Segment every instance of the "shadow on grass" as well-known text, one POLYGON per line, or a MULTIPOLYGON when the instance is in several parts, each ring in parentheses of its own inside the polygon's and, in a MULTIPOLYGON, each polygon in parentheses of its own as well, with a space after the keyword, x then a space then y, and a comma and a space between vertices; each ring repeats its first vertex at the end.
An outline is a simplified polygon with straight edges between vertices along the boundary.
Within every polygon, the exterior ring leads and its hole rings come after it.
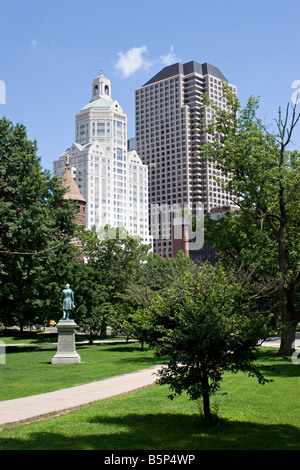
POLYGON ((18 330, 13 329, 4 330, 0 331, 0 338, 6 338, 4 337, 12 338, 12 342, 25 341, 30 341, 30 343, 37 343, 35 344, 53 342, 57 340, 57 332, 41 331, 42 330, 34 331, 24 331, 22 332, 18 330))
POLYGON ((55 351, 56 346, 54 344, 51 348, 51 345, 43 347, 38 345, 34 345, 30 346, 10 346, 6 347, 6 354, 8 355, 14 353, 24 353, 28 352, 29 353, 36 352, 40 352, 55 351))
MULTIPOLYGON (((128 343, 124 343, 124 347, 120 346, 114 347, 114 343, 110 343, 107 348, 107 343, 103 344, 100 343, 91 345, 87 343, 80 343, 75 342, 76 350, 88 350, 92 348, 99 347, 99 350, 110 352, 122 352, 126 353, 137 352, 141 352, 141 349, 137 346, 128 346, 128 343)), ((57 342, 50 343, 46 342, 42 344, 32 342, 31 344, 25 345, 21 345, 17 343, 13 345, 6 345, 6 353, 19 353, 38 351, 51 351, 57 347, 57 342)), ((146 348, 144 352, 147 352, 146 348)))
POLYGON ((300 365, 293 364, 291 357, 285 357, 277 356, 277 350, 270 350, 266 349, 259 352, 258 356, 257 363, 261 372, 267 377, 286 377, 284 378, 300 377, 300 365), (270 364, 267 363, 270 362, 270 364))
POLYGON ((123 342, 122 345, 114 346, 112 342, 108 345, 109 347, 105 346, 108 344, 106 343, 100 343, 96 346, 98 346, 106 351, 119 352, 137 352, 135 351, 143 352, 147 352, 151 349, 145 348, 144 351, 142 351, 140 346, 138 345, 132 345, 131 347, 130 343, 123 342))
POLYGON ((24 439, 5 436, 5 431, 0 434, 0 449, 5 450, 31 449, 40 450, 129 450, 256 450, 300 450, 300 430, 290 425, 267 425, 248 422, 228 421, 219 418, 216 425, 208 427, 198 415, 173 414, 163 413, 161 414, 129 414, 125 416, 108 417, 102 416, 91 418, 81 422, 80 428, 72 428, 70 436, 58 433, 47 432, 44 427, 42 432, 34 432, 27 434, 24 439))

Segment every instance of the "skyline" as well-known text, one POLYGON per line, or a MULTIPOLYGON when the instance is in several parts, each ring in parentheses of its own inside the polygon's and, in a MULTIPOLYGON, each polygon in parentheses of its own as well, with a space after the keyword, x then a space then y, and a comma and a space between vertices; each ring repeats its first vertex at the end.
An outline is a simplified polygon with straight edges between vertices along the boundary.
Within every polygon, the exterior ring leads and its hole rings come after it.
MULTIPOLYGON (((118 101, 128 119, 128 138, 135 137, 135 112, 134 93, 165 66, 178 62, 185 63, 192 61, 202 63, 207 62, 219 68, 229 82, 237 87, 238 95, 243 107, 250 95, 260 96, 260 116, 267 125, 273 124, 279 107, 285 110, 287 104, 292 102, 295 92, 300 89, 300 65, 298 47, 300 40, 300 29, 298 25, 300 14, 300 0, 279 1, 259 0, 213 0, 208 3, 201 0, 188 0, 183 4, 177 0, 112 0, 108 3, 100 0, 0 0, 0 81, 5 84, 5 101, 0 93, 0 113, 15 123, 20 122, 25 125, 30 139, 37 140, 38 150, 42 166, 52 171, 53 163, 75 140, 75 115, 90 101, 92 80, 103 70, 103 74, 112 81, 112 98, 118 101)), ((298 125, 294 137, 295 148, 300 149, 300 134, 298 125)))

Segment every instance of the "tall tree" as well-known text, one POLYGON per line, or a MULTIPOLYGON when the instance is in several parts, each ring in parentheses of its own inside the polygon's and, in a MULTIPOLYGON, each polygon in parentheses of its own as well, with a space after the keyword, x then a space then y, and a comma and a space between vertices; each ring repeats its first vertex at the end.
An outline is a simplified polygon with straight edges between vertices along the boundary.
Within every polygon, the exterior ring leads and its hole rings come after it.
MULTIPOLYGON (((290 146, 294 130, 299 121, 300 117, 296 110, 296 104, 292 108, 288 105, 284 116, 279 108, 275 131, 271 133, 257 116, 259 102, 257 98, 250 97, 246 106, 242 110, 238 99, 231 91, 224 83, 224 95, 229 105, 229 110, 222 110, 214 105, 209 99, 205 97, 205 103, 214 109, 214 120, 207 129, 214 139, 201 148, 202 154, 209 160, 217 162, 218 169, 229 178, 229 183, 219 181, 228 190, 237 197, 240 213, 249 220, 248 226, 255 226, 257 239, 262 239, 261 232, 268 237, 268 246, 273 254, 267 258, 277 259, 271 270, 278 281, 277 297, 279 302, 283 327, 279 355, 291 355, 294 350, 293 346, 296 326, 300 319, 300 309, 297 295, 300 285, 300 240, 298 235, 300 227, 300 155, 298 151, 290 151, 290 146)), ((259 244, 254 242, 256 251, 259 244)), ((242 235, 241 230, 235 237, 242 235)))
POLYGON ((20 124, 15 125, 6 118, 1 118, 0 123, 0 309, 2 320, 6 322, 12 321, 21 325, 34 321, 36 315, 40 314, 43 309, 44 278, 47 273, 47 264, 52 258, 52 266, 58 253, 72 251, 69 243, 74 233, 74 224, 71 222, 77 211, 70 202, 61 199, 65 192, 57 178, 51 177, 50 172, 42 170, 40 160, 37 156, 37 143, 28 140, 25 127, 20 124))

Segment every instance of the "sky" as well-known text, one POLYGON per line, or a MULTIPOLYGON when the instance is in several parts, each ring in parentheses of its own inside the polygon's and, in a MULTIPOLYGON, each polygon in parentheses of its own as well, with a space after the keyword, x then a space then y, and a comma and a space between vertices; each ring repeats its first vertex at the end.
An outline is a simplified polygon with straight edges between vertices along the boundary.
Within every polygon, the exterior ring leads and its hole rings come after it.
MULTIPOLYGON (((207 62, 219 68, 228 81, 237 87, 240 102, 243 107, 251 95, 260 97, 259 117, 272 129, 280 106, 284 112, 287 105, 297 101, 296 94, 300 89, 300 0, 74 0, 0 0, 0 117, 5 116, 15 124, 19 122, 25 125, 29 138, 37 141, 39 155, 42 167, 52 171, 53 163, 75 140, 75 115, 90 101, 92 80, 100 74, 100 69, 112 82, 112 98, 117 100, 128 118, 128 139, 135 136, 134 92, 165 66, 178 62, 185 63, 193 60, 200 63, 207 62)), ((300 124, 295 130, 292 148, 300 149, 300 124)))

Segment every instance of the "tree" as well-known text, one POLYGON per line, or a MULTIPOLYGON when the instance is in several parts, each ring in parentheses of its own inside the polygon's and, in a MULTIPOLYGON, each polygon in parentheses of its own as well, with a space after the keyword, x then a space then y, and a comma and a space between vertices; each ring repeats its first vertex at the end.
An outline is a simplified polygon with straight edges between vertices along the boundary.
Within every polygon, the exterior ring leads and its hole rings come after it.
POLYGON ((105 318, 109 316, 109 307, 112 305, 109 303, 110 293, 109 288, 99 277, 98 271, 92 266, 90 264, 81 262, 77 269, 73 273, 73 282, 76 307, 74 314, 76 322, 80 325, 81 328, 89 331, 89 342, 92 344, 96 335, 102 330, 105 323, 105 318))
POLYGON ((37 316, 42 316, 45 309, 45 278, 50 282, 48 269, 59 261, 58 254, 63 252, 69 260, 73 255, 70 240, 74 233, 74 225, 72 221, 76 213, 74 206, 69 202, 62 199, 65 192, 57 178, 53 178, 48 171, 42 171, 39 159, 36 154, 37 150, 36 142, 28 140, 25 127, 20 124, 14 125, 4 117, 0 122, 0 307, 1 317, 4 323, 13 322, 22 325, 34 322, 37 316))
MULTIPOLYGON (((272 252, 268 259, 276 260, 273 266, 269 265, 268 269, 278 281, 277 297, 280 305, 282 325, 280 355, 291 355, 294 350, 295 330, 300 318, 300 309, 298 297, 300 278, 300 241, 298 236, 300 225, 300 152, 289 150, 293 132, 300 118, 296 111, 296 105, 291 109, 288 105, 284 117, 280 109, 274 133, 269 132, 257 116, 259 100, 251 96, 243 110, 236 96, 232 94, 228 86, 224 85, 224 95, 229 105, 229 111, 219 109, 207 98, 203 101, 215 111, 213 122, 207 129, 214 139, 201 148, 202 154, 207 160, 217 162, 217 168, 229 178, 229 182, 219 182, 238 199, 239 210, 249 221, 248 226, 256 227, 256 237, 262 239, 262 232, 265 241, 272 252)), ((239 237, 243 232, 237 232, 234 237, 239 237)), ((259 245, 255 243, 256 251, 259 245)))
POLYGON ((167 290, 179 273, 183 272, 188 269, 192 269, 195 265, 191 259, 185 256, 181 250, 176 257, 163 259, 157 253, 149 253, 144 263, 140 264, 138 268, 130 280, 125 292, 126 301, 121 306, 121 310, 124 314, 119 317, 123 320, 123 331, 127 331, 141 342, 142 348, 148 337, 149 331, 146 313, 156 295, 161 293, 167 290))
POLYGON ((278 297, 278 290, 281 280, 278 273, 277 264, 276 248, 275 243, 270 235, 267 224, 261 229, 259 221, 248 216, 245 212, 239 211, 231 212, 225 210, 222 216, 212 219, 208 213, 205 219, 205 237, 206 241, 212 242, 217 252, 217 261, 230 270, 235 271, 241 285, 247 284, 249 289, 252 288, 252 297, 256 299, 260 304, 261 310, 266 312, 266 321, 270 321, 270 314, 272 314, 271 324, 274 328, 273 335, 278 334, 278 330, 276 326, 280 320, 280 303, 278 297))
POLYGON ((172 391, 170 398, 185 391, 192 400, 203 399, 204 420, 210 423, 213 419, 210 407, 210 398, 220 387, 222 376, 225 371, 237 372, 242 371, 257 377, 260 383, 265 383, 264 378, 254 363, 258 339, 265 335, 265 319, 249 299, 246 287, 241 287, 233 278, 228 276, 223 268, 207 264, 202 267, 180 273, 169 289, 154 300, 148 311, 149 337, 148 342, 155 348, 157 355, 169 357, 164 367, 159 371, 160 377, 158 383, 163 384, 168 384, 172 391))
MULTIPOLYGON (((79 319, 80 325, 84 317, 86 322, 93 322, 93 330, 98 321, 101 325, 101 336, 106 335, 106 327, 109 321, 111 326, 116 328, 120 327, 120 322, 118 316, 119 310, 116 308, 112 308, 123 301, 127 285, 137 269, 145 259, 151 246, 141 244, 140 239, 129 235, 123 227, 115 228, 106 225, 98 234, 95 228, 89 231, 83 231, 81 238, 83 246, 82 250, 87 260, 87 274, 83 286, 87 286, 81 302, 80 311, 85 312, 83 317, 79 319)), ((80 290, 83 292, 82 285, 80 290)))

